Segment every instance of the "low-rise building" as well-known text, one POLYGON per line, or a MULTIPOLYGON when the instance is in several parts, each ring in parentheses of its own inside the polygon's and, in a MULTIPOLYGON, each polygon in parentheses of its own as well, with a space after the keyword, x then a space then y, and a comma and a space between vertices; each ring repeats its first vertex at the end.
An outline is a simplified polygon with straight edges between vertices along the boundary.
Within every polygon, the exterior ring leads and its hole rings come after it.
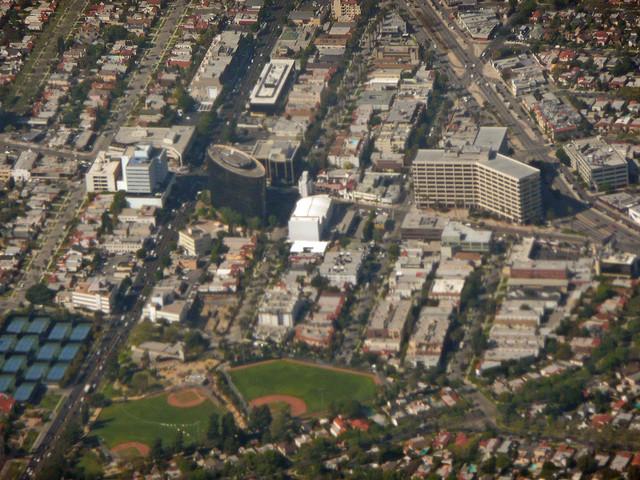
POLYGON ((262 327, 273 328, 293 328, 299 315, 303 302, 298 293, 282 287, 275 287, 266 291, 258 308, 258 325, 262 327))
POLYGON ((319 274, 329 280, 329 284, 340 289, 344 289, 358 284, 363 258, 363 253, 358 250, 345 250, 336 252, 328 252, 319 268, 319 274))
POLYGON ((580 176, 584 182, 592 188, 599 190, 615 189, 627 186, 629 182, 628 165, 627 160, 619 152, 600 137, 591 137, 583 139, 577 139, 564 146, 564 150, 571 160, 571 166, 580 176))
POLYGON ((421 364, 426 368, 433 368, 439 365, 441 358, 452 315, 455 308, 455 304, 451 302, 441 301, 438 306, 426 306, 421 309, 415 330, 410 338, 407 350, 406 360, 414 366, 421 364))
POLYGON ((103 277, 93 277, 86 281, 78 283, 71 293, 71 303, 72 307, 97 312, 101 312, 105 314, 111 314, 115 306, 115 300, 119 287, 119 285, 103 277))

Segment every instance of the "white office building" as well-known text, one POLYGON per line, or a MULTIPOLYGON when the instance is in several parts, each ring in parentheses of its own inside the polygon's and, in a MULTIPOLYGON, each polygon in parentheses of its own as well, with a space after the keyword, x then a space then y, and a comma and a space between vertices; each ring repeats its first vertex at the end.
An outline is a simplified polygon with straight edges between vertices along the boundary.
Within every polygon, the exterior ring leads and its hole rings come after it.
POLYGON ((282 97, 286 85, 294 70, 295 60, 291 59, 274 59, 265 65, 256 84, 253 89, 250 96, 250 106, 255 109, 267 109, 275 107, 278 102, 282 97))
POLYGON ((585 183, 596 190, 621 188, 627 186, 629 182, 628 173, 628 164, 625 157, 600 137, 591 137, 583 139, 574 140, 563 148, 571 160, 571 166, 580 176, 585 183))
POLYGON ((140 146, 134 150, 132 155, 123 155, 122 160, 122 170, 124 174, 124 189, 129 193, 149 194, 158 191, 168 174, 168 170, 166 154, 166 150, 162 149, 154 149, 150 146, 140 146))
POLYGON ((527 223, 539 219, 542 212, 540 174, 538 169, 501 154, 495 154, 491 151, 473 149, 464 151, 452 150, 419 150, 412 166, 415 202, 418 208, 450 207, 469 208, 481 208, 504 218, 520 223, 527 223))
POLYGON ((101 312, 105 314, 111 314, 115 304, 115 299, 119 286, 114 284, 103 278, 96 277, 85 282, 80 282, 71 293, 71 301, 72 307, 97 312, 101 312))
POLYGON ((288 224, 289 230, 289 239, 292 241, 318 241, 322 240, 324 236, 331 217, 332 209, 332 199, 327 195, 314 195, 299 199, 295 209, 291 216, 288 224))

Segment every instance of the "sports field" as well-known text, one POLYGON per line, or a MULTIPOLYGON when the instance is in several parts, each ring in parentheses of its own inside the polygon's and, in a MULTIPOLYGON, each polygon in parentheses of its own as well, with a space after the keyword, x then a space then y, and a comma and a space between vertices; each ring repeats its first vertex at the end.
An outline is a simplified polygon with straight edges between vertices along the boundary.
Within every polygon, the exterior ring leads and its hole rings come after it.
POLYGON ((352 371, 319 366, 307 363, 285 360, 261 362, 231 369, 229 374, 234 384, 247 401, 253 404, 261 404, 263 400, 286 401, 286 396, 295 397, 302 400, 306 405, 305 413, 312 414, 322 412, 327 410, 331 402, 339 402, 352 399, 367 403, 375 397, 377 388, 372 375, 352 371))
POLYGON ((137 442, 148 446, 152 446, 156 438, 160 438, 166 446, 172 445, 175 440, 178 430, 182 431, 185 444, 193 443, 204 439, 207 429, 210 415, 214 412, 220 413, 220 408, 204 397, 197 405, 192 406, 182 405, 176 406, 176 396, 181 399, 193 398, 192 393, 186 391, 183 395, 179 393, 165 394, 139 400, 113 404, 103 410, 93 428, 93 434, 102 438, 109 448, 132 442, 137 442))

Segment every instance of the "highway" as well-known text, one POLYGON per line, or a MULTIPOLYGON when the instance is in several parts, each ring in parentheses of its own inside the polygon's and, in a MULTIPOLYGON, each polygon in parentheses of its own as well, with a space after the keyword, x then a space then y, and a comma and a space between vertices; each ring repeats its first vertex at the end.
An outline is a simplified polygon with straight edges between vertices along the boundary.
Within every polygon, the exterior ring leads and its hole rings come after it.
POLYGON ((596 242, 604 242, 614 239, 620 248, 632 251, 640 251, 640 237, 637 232, 591 207, 585 192, 578 186, 571 183, 572 173, 552 155, 551 149, 537 132, 535 126, 531 129, 536 138, 532 138, 523 124, 528 118, 516 100, 501 84, 492 89, 489 80, 484 77, 481 60, 466 46, 461 44, 464 33, 455 34, 452 30, 458 28, 453 21, 450 28, 447 20, 440 16, 429 0, 421 0, 415 3, 411 0, 402 0, 402 4, 418 21, 423 33, 429 39, 433 40, 440 51, 453 53, 464 67, 464 74, 458 74, 451 67, 451 71, 463 88, 469 88, 472 84, 482 95, 502 125, 508 127, 510 135, 517 140, 522 147, 517 156, 520 160, 541 162, 543 178, 543 194, 547 208, 551 208, 559 219, 552 222, 558 227, 586 234, 596 242), (506 104, 507 100, 515 107, 511 111, 506 104), (501 91, 502 97, 496 92, 501 91))

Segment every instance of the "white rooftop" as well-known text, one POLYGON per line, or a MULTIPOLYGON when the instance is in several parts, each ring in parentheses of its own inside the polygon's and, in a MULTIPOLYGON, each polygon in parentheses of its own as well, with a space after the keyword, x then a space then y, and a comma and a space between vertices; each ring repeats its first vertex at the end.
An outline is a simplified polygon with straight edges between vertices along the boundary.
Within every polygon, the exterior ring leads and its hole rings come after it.
POLYGON ((324 219, 328 214, 332 200, 328 195, 316 195, 302 198, 297 202, 296 207, 292 215, 292 218, 303 218, 308 217, 324 219))

